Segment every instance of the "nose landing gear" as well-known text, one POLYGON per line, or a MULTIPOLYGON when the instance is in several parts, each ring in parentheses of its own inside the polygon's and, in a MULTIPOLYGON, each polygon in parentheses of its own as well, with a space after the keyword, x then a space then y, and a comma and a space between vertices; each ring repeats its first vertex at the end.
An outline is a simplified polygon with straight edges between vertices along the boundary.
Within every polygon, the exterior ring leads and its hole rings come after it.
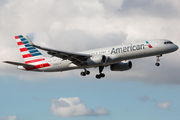
POLYGON ((157 59, 155 64, 156 66, 160 66, 160 62, 159 64, 160 58, 158 58, 163 56, 161 55, 156 56, 157 59))
POLYGON ((160 66, 160 63, 155 63, 156 66, 160 66))

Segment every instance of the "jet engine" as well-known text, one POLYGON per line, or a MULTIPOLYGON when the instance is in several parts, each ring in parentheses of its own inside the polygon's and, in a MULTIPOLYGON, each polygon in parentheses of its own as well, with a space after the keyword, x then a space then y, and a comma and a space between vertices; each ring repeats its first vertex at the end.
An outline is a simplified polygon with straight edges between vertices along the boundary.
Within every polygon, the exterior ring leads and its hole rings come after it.
POLYGON ((105 63, 106 61, 106 56, 104 55, 93 55, 93 56, 87 59, 87 64, 90 65, 100 65, 105 63))
POLYGON ((132 62, 130 61, 124 61, 114 64, 113 63, 110 67, 111 71, 123 71, 130 70, 132 67, 132 62))

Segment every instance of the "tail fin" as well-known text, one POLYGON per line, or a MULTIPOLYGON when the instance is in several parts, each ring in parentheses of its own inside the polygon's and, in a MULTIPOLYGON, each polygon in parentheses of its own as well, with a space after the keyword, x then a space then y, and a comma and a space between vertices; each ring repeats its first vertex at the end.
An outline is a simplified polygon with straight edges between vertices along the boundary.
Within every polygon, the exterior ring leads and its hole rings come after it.
POLYGON ((44 61, 45 59, 45 57, 34 47, 29 44, 28 40, 21 35, 17 35, 19 36, 15 36, 15 38, 21 53, 24 60, 26 64, 37 64, 37 62, 44 61))

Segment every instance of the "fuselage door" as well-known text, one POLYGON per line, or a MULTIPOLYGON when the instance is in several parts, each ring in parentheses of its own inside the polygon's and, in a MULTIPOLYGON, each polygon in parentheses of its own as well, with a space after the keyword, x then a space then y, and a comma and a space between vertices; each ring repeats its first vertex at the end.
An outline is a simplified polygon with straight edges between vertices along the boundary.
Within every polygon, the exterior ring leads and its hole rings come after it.
POLYGON ((159 48, 159 41, 157 41, 159 40, 155 41, 155 47, 158 48, 159 48))

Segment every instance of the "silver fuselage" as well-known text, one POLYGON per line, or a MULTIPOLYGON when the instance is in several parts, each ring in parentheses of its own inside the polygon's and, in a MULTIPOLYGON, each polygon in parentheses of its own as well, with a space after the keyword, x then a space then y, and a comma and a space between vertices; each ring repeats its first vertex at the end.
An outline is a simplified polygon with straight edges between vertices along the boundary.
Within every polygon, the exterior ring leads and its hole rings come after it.
MULTIPOLYGON (((92 56, 98 54, 105 55, 107 59, 106 62, 106 63, 99 65, 90 65, 78 66, 72 63, 72 61, 68 60, 64 60, 60 58, 56 57, 46 58, 45 61, 44 61, 38 64, 49 63, 51 66, 43 68, 43 67, 38 69, 32 70, 34 71, 51 72, 72 70, 73 69, 79 69, 95 67, 102 66, 106 66, 120 62, 125 60, 129 60, 134 59, 152 56, 155 56, 170 53, 176 51, 178 48, 178 46, 172 43, 173 44, 165 44, 165 42, 169 42, 169 40, 161 39, 157 39, 155 40, 151 40, 147 41, 150 43, 142 42, 137 42, 129 44, 120 45, 109 47, 91 50, 87 51, 80 52, 78 53, 88 54, 92 56), (149 43, 152 46, 150 47, 149 48, 149 43)), ((23 69, 20 65, 18 68, 23 70, 23 69)))

